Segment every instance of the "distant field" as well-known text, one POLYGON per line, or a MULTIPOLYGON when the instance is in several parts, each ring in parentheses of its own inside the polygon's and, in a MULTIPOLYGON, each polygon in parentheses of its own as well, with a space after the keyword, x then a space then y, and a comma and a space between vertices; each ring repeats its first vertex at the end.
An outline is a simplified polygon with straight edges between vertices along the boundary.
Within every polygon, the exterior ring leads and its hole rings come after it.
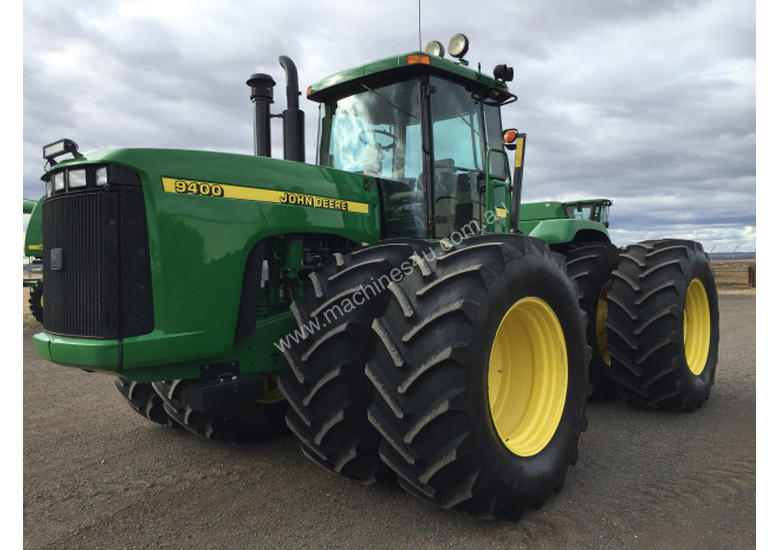
POLYGON ((745 260, 756 259, 756 251, 747 251, 745 252, 714 252, 710 254, 712 260, 745 260))
POLYGON ((734 260, 720 260, 712 259, 711 264, 715 277, 716 283, 719 288, 746 289, 756 287, 756 259, 734 260))

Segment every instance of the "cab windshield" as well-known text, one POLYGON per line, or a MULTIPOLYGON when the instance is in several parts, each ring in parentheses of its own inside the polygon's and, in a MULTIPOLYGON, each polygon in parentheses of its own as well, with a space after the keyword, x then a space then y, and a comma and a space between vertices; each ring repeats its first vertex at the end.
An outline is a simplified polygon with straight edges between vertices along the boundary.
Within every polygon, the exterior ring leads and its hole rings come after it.
POLYGON ((364 91, 326 104, 322 112, 321 125, 320 164, 338 169, 406 182, 411 185, 415 184, 422 168, 422 154, 420 124, 420 102, 419 81, 413 80, 380 87, 374 89, 366 87, 364 91))
POLYGON ((330 167, 377 177, 383 198, 385 232, 390 236, 426 237, 425 186, 422 175, 423 171, 420 102, 420 79, 414 79, 375 88, 364 87, 364 91, 325 104, 321 110, 319 164, 330 167))

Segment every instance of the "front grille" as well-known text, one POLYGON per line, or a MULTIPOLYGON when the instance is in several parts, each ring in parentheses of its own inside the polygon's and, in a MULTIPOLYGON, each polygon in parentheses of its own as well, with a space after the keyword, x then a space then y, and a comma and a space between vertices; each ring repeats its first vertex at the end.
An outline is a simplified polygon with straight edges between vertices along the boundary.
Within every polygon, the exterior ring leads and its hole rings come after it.
POLYGON ((42 204, 44 256, 44 329, 48 332, 68 336, 98 338, 120 338, 147 333, 153 329, 151 283, 145 211, 141 186, 116 186, 63 193, 46 199, 42 204))

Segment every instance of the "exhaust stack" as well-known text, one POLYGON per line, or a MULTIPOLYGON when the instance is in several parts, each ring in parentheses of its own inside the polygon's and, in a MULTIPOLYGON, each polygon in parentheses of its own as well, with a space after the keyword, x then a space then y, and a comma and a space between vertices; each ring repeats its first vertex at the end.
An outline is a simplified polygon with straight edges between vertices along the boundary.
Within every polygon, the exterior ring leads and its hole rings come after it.
POLYGON ((299 107, 299 96, 297 67, 289 57, 283 55, 279 57, 280 64, 285 71, 287 83, 286 88, 287 108, 282 112, 284 136, 284 159, 305 162, 304 116, 304 112, 299 107))
POLYGON ((285 71, 287 83, 286 89, 287 107, 281 115, 271 115, 270 106, 273 101, 273 88, 276 83, 270 75, 262 73, 253 74, 247 82, 251 89, 250 98, 255 105, 254 118, 254 151, 256 156, 271 157, 271 137, 270 118, 280 116, 283 120, 283 129, 284 159, 305 162, 304 112, 299 108, 299 96, 297 68, 292 60, 284 55, 279 57, 280 64, 285 71))
POLYGON ((251 88, 250 98, 254 104, 255 109, 254 116, 254 154, 259 156, 271 157, 270 104, 273 103, 273 89, 275 82, 270 75, 262 73, 256 73, 251 76, 247 83, 251 88))

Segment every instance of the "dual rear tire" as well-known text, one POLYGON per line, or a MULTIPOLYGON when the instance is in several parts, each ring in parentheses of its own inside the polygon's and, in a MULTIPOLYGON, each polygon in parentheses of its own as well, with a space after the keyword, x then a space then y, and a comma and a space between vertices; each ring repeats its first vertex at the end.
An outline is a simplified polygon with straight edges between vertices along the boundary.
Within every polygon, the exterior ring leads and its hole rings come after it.
POLYGON ((162 403, 166 414, 178 425, 190 432, 207 438, 239 443, 259 442, 283 431, 283 418, 287 407, 281 396, 276 400, 267 400, 260 395, 258 401, 212 411, 198 411, 192 408, 186 397, 187 386, 193 382, 184 380, 152 382, 151 386, 162 403))
POLYGON ((125 399, 130 407, 136 412, 148 420, 157 424, 171 426, 175 425, 170 416, 165 412, 162 399, 156 393, 153 388, 151 383, 143 383, 137 382, 125 377, 119 376, 114 379, 114 385, 119 392, 125 399))
MULTIPOLYGON (((186 386, 192 382, 180 380, 145 383, 137 382, 125 377, 119 376, 114 379, 114 385, 133 410, 148 420, 157 424, 173 427, 181 427, 190 432, 211 439, 218 439, 238 443, 261 441, 271 436, 285 431, 283 420, 287 407, 281 394, 275 386, 267 388, 264 394, 256 402, 215 411, 202 412, 194 410, 186 400, 186 386)), ((275 381, 276 377, 271 375, 270 380, 275 381)))
POLYGON ((320 465, 363 482, 374 480, 381 471, 389 471, 406 491, 446 507, 464 509, 479 515, 517 518, 528 506, 538 506, 562 485, 568 466, 576 461, 578 440, 583 427, 589 353, 585 337, 585 314, 578 308, 575 284, 567 277, 562 258, 552 253, 543 241, 518 235, 487 235, 470 238, 444 251, 434 244, 421 251, 416 244, 389 260, 385 243, 345 257, 318 276, 311 294, 293 308, 302 325, 338 296, 352 292, 357 281, 368 281, 368 276, 354 279, 339 274, 367 270, 366 259, 375 260, 371 278, 390 273, 394 266, 406 276, 392 279, 376 308, 349 317, 334 335, 313 335, 309 344, 288 354, 290 369, 282 376, 282 387, 291 405, 287 423, 301 441, 303 453, 320 465), (324 284, 345 281, 338 291, 324 284))
POLYGON ((717 292, 712 270, 700 243, 685 240, 666 239, 640 242, 627 248, 612 278, 612 286, 608 296, 608 315, 606 323, 611 364, 610 371, 618 392, 626 400, 646 407, 670 410, 696 410, 708 399, 713 382, 718 358, 719 320, 717 292))
POLYGON ((594 399, 604 400, 620 396, 633 403, 652 408, 672 410, 699 408, 708 397, 714 378, 719 343, 717 290, 707 257, 699 243, 676 239, 662 239, 629 245, 620 255, 611 243, 589 243, 567 247, 565 252, 568 273, 579 285, 581 306, 588 314, 587 341, 594 351, 588 371, 594 399))

